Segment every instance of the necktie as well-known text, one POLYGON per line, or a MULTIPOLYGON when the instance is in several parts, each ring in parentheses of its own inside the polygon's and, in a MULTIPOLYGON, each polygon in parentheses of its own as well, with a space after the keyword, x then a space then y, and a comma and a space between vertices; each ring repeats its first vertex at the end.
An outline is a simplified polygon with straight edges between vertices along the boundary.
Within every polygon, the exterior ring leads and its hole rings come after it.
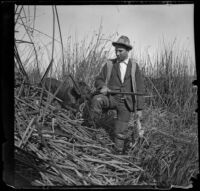
POLYGON ((122 84, 124 82, 125 72, 126 74, 127 64, 125 62, 121 62, 120 65, 121 79, 122 84))

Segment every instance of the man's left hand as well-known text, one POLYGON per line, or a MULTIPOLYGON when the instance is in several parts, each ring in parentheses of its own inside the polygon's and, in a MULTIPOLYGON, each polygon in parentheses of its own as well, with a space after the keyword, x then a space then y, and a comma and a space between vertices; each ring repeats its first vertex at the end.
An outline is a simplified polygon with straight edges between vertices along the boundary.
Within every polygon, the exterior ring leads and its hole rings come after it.
POLYGON ((110 90, 107 86, 103 86, 101 90, 100 89, 100 93, 105 94, 103 95, 107 95, 107 94, 110 90))

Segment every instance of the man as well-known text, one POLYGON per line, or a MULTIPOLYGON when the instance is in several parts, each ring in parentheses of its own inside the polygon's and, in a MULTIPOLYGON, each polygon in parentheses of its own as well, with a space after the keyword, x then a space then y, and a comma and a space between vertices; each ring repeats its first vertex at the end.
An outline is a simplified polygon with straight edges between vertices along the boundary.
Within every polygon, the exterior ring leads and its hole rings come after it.
POLYGON ((102 113, 102 109, 115 109, 117 112, 117 118, 114 124, 114 131, 115 139, 114 137, 115 146, 116 150, 121 154, 124 150, 124 143, 128 129, 128 123, 130 119, 131 112, 137 112, 138 116, 142 118, 142 111, 144 103, 143 97, 141 96, 114 94, 114 95, 109 93, 110 91, 144 93, 144 87, 143 78, 138 65, 135 61, 129 58, 129 52, 132 48, 129 38, 125 36, 121 36, 117 41, 111 44, 115 47, 116 59, 110 60, 104 65, 100 73, 95 80, 95 86, 97 90, 99 90, 100 94, 94 96, 91 101, 91 114, 94 119, 102 113))

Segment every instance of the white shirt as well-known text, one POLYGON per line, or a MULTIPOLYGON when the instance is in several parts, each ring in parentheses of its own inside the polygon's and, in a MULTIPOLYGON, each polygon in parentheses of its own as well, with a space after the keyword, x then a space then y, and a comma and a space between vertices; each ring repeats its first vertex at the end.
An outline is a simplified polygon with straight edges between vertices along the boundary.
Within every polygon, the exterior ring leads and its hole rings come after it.
POLYGON ((121 82, 123 83, 124 82, 124 78, 126 73, 127 66, 128 64, 129 58, 125 59, 124 61, 120 62, 120 66, 121 78, 121 82))

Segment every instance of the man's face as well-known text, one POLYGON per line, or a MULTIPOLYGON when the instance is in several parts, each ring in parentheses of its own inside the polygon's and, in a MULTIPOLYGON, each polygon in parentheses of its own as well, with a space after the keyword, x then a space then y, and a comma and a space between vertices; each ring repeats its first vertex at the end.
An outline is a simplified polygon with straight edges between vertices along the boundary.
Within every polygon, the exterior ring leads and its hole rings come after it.
POLYGON ((126 59, 127 57, 128 59, 128 53, 129 51, 123 47, 121 46, 116 46, 115 49, 116 56, 118 61, 122 61, 126 59))

